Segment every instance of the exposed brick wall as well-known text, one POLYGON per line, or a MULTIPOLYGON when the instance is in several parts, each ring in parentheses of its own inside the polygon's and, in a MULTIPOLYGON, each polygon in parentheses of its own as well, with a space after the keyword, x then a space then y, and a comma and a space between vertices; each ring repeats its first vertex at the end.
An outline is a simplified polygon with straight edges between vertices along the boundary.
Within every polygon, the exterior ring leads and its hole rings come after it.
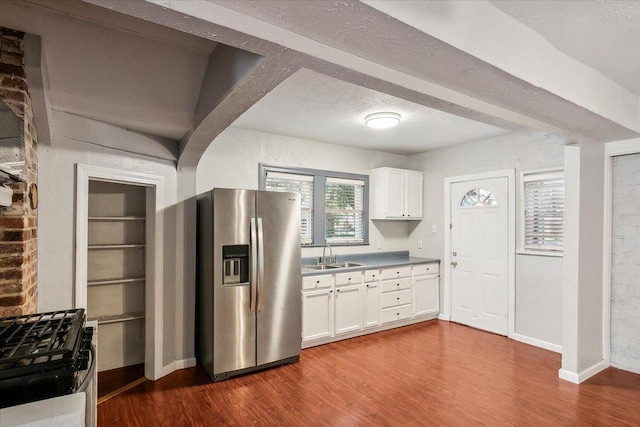
POLYGON ((612 247, 611 306, 610 323, 611 333, 611 366, 640 374, 640 214, 640 199, 636 196, 640 194, 640 154, 629 155, 614 157, 613 165, 612 222, 612 247))
POLYGON ((0 27, 0 97, 16 115, 23 119, 23 134, 25 146, 26 182, 14 183, 10 185, 13 190, 12 206, 0 210, 0 317, 32 313, 37 310, 37 210, 30 208, 29 193, 31 185, 37 182, 37 136, 34 124, 31 102, 27 84, 27 78, 23 62, 23 45, 24 33, 0 27))

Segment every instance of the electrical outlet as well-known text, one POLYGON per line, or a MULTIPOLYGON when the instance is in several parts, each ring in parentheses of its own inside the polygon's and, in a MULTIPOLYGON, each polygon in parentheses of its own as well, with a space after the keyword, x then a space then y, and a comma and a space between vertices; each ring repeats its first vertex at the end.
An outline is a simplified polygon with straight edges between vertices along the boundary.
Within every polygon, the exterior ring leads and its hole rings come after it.
POLYGON ((418 240, 417 244, 418 248, 418 249, 422 249, 423 247, 423 242, 422 240, 418 240))
POLYGON ((436 224, 433 224, 432 227, 432 233, 437 233, 437 228, 438 228, 436 224))
POLYGON ((382 243, 381 241, 377 241, 376 246, 377 249, 381 249, 382 247, 382 243))

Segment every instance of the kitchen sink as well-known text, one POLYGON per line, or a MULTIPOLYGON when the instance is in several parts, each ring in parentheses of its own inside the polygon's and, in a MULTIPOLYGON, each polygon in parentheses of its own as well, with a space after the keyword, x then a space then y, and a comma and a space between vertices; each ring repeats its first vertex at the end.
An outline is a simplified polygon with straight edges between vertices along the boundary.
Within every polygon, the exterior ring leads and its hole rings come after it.
POLYGON ((334 268, 341 268, 358 267, 363 265, 364 264, 349 262, 338 262, 340 263, 336 263, 328 264, 334 268))
POLYGON ((320 264, 316 265, 305 265, 304 268, 316 270, 322 270, 338 268, 340 267, 336 265, 323 264, 320 264))
POLYGON ((362 264, 350 262, 340 262, 338 263, 323 264, 311 265, 305 265, 304 268, 316 270, 325 270, 330 269, 341 268, 358 267, 364 265, 362 264))

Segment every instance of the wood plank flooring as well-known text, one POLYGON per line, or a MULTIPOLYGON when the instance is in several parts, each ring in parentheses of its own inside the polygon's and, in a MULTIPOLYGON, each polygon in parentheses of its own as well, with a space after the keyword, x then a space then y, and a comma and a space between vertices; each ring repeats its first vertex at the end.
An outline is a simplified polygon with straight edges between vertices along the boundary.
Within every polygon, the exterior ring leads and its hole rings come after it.
POLYGON ((579 386, 559 379, 560 355, 499 336, 452 323, 436 320, 303 350, 301 362, 213 384, 201 367, 177 371, 155 382, 149 381, 98 405, 98 426, 458 426, 477 425, 548 426, 552 425, 609 426, 640 426, 640 375, 610 368, 579 386))
POLYGON ((138 385, 144 378, 144 364, 138 364, 104 371, 98 373, 98 403, 113 397, 123 391, 127 390, 133 384, 138 385))

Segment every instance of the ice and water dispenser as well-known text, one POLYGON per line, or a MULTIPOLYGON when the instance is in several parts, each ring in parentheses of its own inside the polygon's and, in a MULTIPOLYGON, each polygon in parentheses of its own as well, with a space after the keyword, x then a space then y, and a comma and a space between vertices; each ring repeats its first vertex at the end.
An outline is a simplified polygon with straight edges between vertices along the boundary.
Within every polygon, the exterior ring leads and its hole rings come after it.
POLYGON ((249 245, 222 245, 223 279, 223 285, 238 285, 247 284, 249 281, 249 245))

